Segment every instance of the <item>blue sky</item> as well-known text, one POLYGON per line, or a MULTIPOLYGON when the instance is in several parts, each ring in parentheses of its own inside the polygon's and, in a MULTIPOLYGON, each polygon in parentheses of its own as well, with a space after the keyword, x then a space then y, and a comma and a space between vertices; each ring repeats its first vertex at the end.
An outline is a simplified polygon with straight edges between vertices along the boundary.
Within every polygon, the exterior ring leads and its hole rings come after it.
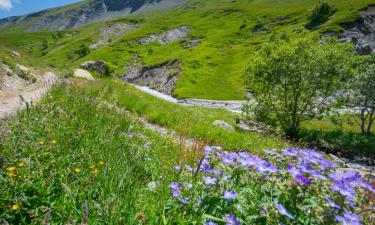
POLYGON ((66 5, 72 3, 81 1, 79 0, 0 0, 0 18, 1 18, 18 15, 22 15, 27 13, 34 12, 53 7, 66 5))

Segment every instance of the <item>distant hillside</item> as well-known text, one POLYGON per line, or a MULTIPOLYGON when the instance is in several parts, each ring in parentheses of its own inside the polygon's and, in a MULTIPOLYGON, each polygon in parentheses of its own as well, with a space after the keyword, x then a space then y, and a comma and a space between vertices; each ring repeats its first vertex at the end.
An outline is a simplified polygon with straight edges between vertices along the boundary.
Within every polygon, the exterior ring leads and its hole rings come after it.
POLYGON ((39 12, 29 14, 22 16, 18 16, 6 18, 0 20, 0 26, 22 26, 29 31, 34 31, 42 29, 53 30, 73 29, 89 23, 95 21, 105 20, 113 18, 127 16, 127 15, 157 9, 166 9, 186 2, 186 0, 87 0, 82 2, 62 7, 44 10, 39 12))
POLYGON ((256 51, 266 42, 276 38, 299 38, 307 33, 315 35, 319 39, 323 34, 340 38, 345 42, 354 42, 367 53, 371 50, 374 31, 374 7, 367 7, 375 4, 375 0, 325 0, 337 9, 327 20, 313 27, 309 27, 311 11, 321 0, 187 0, 150 0, 146 1, 94 0, 15 18, 4 19, 2 29, 0 26, 0 44, 35 58, 62 71, 80 67, 83 62, 101 60, 111 68, 111 75, 167 93, 179 98, 197 98, 221 100, 243 100, 251 89, 244 80, 244 73, 256 51), (54 29, 72 28, 61 32, 54 29), (104 21, 96 21, 113 17, 120 17, 104 21))

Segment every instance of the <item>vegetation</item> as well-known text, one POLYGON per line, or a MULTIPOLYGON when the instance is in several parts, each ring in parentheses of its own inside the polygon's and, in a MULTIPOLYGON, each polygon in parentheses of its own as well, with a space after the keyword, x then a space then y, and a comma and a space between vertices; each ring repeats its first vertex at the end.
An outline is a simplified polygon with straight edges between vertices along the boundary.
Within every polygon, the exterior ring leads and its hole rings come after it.
POLYGON ((125 116, 102 106, 95 100, 72 88, 57 87, 46 97, 41 105, 31 107, 19 113, 17 117, 8 122, 1 121, 0 158, 0 185, 1 189, 0 206, 0 224, 37 224, 74 223, 97 224, 136 224, 146 215, 146 224, 160 224, 165 217, 163 210, 165 200, 168 196, 167 187, 164 182, 168 182, 173 174, 172 165, 176 162, 178 150, 171 142, 142 127, 125 116), (153 182, 157 186, 149 188, 148 184, 153 182))
POLYGON ((375 65, 373 64, 368 66, 360 75, 355 78, 351 83, 354 91, 354 96, 350 96, 349 102, 351 102, 351 106, 355 107, 359 107, 361 112, 359 116, 361 122, 360 125, 362 133, 370 135, 371 134, 373 125, 375 121, 375 65))
MULTIPOLYGON (((17 71, 17 63, 40 68, 56 68, 67 81, 52 87, 38 105, 26 104, 26 109, 18 112, 14 117, 0 120, 0 224, 237 224, 296 224, 317 225, 340 224, 367 225, 374 224, 375 190, 372 176, 349 169, 322 152, 305 148, 312 145, 322 150, 339 151, 345 155, 374 157, 375 153, 375 76, 374 58, 355 55, 352 44, 339 44, 330 40, 319 44, 320 32, 341 30, 340 23, 356 20, 358 9, 375 2, 371 0, 350 1, 332 0, 322 3, 317 0, 252 0, 193 0, 172 10, 151 12, 110 21, 90 24, 77 30, 25 32, 26 23, 1 28, 0 40, 7 48, 0 46, 0 61, 17 71), (183 106, 158 99, 142 92, 111 75, 122 76, 132 63, 149 67, 179 60, 182 73, 173 94, 179 98, 189 97, 230 100, 244 99, 248 90, 254 93, 258 103, 245 108, 249 114, 239 115, 225 110, 183 106), (163 45, 156 43, 142 44, 138 40, 152 33, 159 34, 180 26, 190 26, 189 37, 163 45), (92 81, 73 79, 73 70, 87 60, 103 60, 108 66, 103 74, 92 81), (100 40, 99 30, 110 23, 136 23, 138 27, 121 37, 113 36, 109 42, 96 48, 89 48, 100 40), (292 141, 301 141, 291 143, 278 133, 244 132, 236 122, 257 119, 283 132, 292 141), (362 114, 331 114, 339 103, 360 107, 362 114), (212 123, 219 120, 234 126, 235 130, 227 130, 212 123), (14 58, 8 48, 19 50, 27 57, 14 58), (338 91, 348 93, 346 101, 332 97, 338 91), (197 40, 198 45, 191 48, 186 44, 197 40), (307 22, 314 25, 311 30, 304 29, 307 22)), ((50 15, 78 5, 48 10, 50 15)))
POLYGON ((187 165, 175 166, 180 173, 179 179, 169 185, 174 199, 170 202, 176 215, 185 217, 190 221, 199 221, 203 218, 206 224, 212 225, 225 223, 230 224, 363 224, 370 224, 374 222, 371 218, 369 210, 364 210, 360 204, 373 204, 367 197, 375 190, 370 184, 365 182, 360 174, 352 171, 334 172, 336 165, 325 159, 321 153, 315 151, 289 148, 278 152, 264 149, 263 158, 244 152, 227 152, 217 147, 206 147, 205 151, 199 164, 194 167, 187 165), (359 204, 351 204, 358 201, 359 204))
POLYGON ((224 110, 207 109, 196 107, 187 107, 181 106, 161 100, 137 90, 133 87, 116 80, 109 79, 89 84, 85 84, 80 88, 92 98, 98 98, 112 104, 125 109, 148 120, 149 122, 154 123, 167 128, 178 133, 182 133, 188 137, 203 141, 208 144, 216 145, 220 145, 229 149, 246 149, 253 151, 263 148, 280 148, 288 146, 286 142, 275 137, 269 137, 253 132, 245 133, 240 130, 233 132, 225 130, 212 124, 216 120, 221 120, 226 122, 235 126, 236 119, 241 116, 224 110))
POLYGON ((254 61, 249 70, 249 74, 251 81, 254 93, 258 102, 257 109, 257 114, 264 120, 276 120, 286 135, 292 138, 298 138, 301 124, 304 121, 322 115, 329 110, 333 106, 334 102, 328 102, 328 98, 343 87, 343 83, 351 78, 351 72, 354 64, 351 60, 355 59, 352 49, 339 46, 336 44, 328 43, 323 45, 317 44, 317 41, 309 37, 292 41, 278 41, 270 44, 266 44, 263 49, 259 51, 259 57, 254 61))
MULTIPOLYGON (((150 12, 108 22, 102 22, 91 24, 74 31, 64 31, 64 36, 56 40, 51 35, 57 32, 48 31, 28 32, 23 31, 21 25, 2 28, 0 35, 0 42, 11 48, 19 49, 23 54, 30 54, 37 57, 42 57, 39 60, 60 70, 65 70, 67 64, 77 68, 80 63, 89 60, 103 60, 114 68, 114 73, 119 76, 123 75, 126 71, 125 65, 131 65, 134 60, 142 61, 145 66, 156 66, 166 62, 181 61, 182 74, 177 83, 174 95, 180 98, 196 98, 230 100, 245 99, 247 90, 251 91, 251 87, 246 86, 243 74, 249 62, 261 44, 267 42, 274 34, 278 36, 284 32, 290 34, 288 39, 293 39, 303 36, 300 32, 309 21, 310 10, 318 4, 318 0, 285 0, 281 1, 267 0, 258 0, 254 1, 242 0, 233 1, 223 0, 194 0, 173 10, 150 12), (78 59, 74 55, 74 50, 83 44, 91 45, 100 41, 100 29, 108 23, 118 22, 131 23, 136 22, 138 27, 122 37, 114 37, 111 43, 92 50, 84 57, 78 59), (160 34, 180 26, 187 26, 192 27, 188 38, 164 45, 156 43, 142 44, 136 41, 152 33, 160 34), (48 40, 48 54, 42 55, 40 40, 48 40), (199 39, 199 44, 193 48, 185 48, 183 42, 199 39), (253 30, 257 25, 264 28, 253 30)), ((321 32, 342 30, 341 23, 353 21, 358 18, 358 10, 372 4, 373 0, 348 1, 339 0, 329 0, 328 3, 336 8, 337 12, 330 17, 328 21, 311 32, 318 37, 321 32)))
POLYGON ((331 16, 338 10, 332 6, 328 3, 327 2, 323 2, 319 4, 312 9, 310 17, 309 16, 310 21, 308 25, 308 27, 311 27, 315 26, 320 25, 328 20, 330 16, 331 16))

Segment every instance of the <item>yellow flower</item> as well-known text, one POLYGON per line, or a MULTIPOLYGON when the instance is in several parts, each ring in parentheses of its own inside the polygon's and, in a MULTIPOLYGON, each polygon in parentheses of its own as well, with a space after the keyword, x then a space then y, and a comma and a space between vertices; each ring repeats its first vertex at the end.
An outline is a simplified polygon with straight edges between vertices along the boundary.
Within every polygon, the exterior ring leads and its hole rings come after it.
POLYGON ((96 168, 92 170, 91 173, 95 175, 97 175, 98 171, 98 169, 96 168))
POLYGON ((99 163, 99 165, 103 166, 105 162, 103 161, 105 160, 100 160, 99 163))
POLYGON ((79 173, 81 171, 80 168, 76 168, 73 170, 77 173, 79 173))
POLYGON ((21 207, 17 204, 13 204, 15 205, 12 205, 11 209, 14 210, 16 210, 21 207))
POLYGON ((56 140, 52 140, 51 142, 54 146, 57 142, 56 140))
POLYGON ((22 162, 18 164, 18 167, 22 167, 26 165, 24 164, 26 163, 22 162))
POLYGON ((16 167, 12 166, 14 167, 8 167, 6 170, 10 173, 14 173, 16 169, 16 167))
POLYGON ((43 140, 39 142, 40 145, 44 145, 45 142, 43 140))

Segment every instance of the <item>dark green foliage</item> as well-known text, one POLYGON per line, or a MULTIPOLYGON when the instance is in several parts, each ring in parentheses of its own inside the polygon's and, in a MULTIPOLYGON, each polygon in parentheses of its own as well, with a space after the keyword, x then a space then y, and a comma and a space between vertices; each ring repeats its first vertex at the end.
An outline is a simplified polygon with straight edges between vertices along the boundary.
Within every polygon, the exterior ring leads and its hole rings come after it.
POLYGON ((75 53, 75 54, 78 58, 82 58, 86 56, 90 53, 90 49, 88 45, 83 43, 83 45, 82 43, 74 53, 75 53))
POLYGON ((326 22, 329 18, 331 16, 338 10, 333 6, 326 2, 322 2, 313 8, 309 17, 310 21, 308 25, 307 26, 308 28, 312 28, 315 26, 317 26, 326 22))

